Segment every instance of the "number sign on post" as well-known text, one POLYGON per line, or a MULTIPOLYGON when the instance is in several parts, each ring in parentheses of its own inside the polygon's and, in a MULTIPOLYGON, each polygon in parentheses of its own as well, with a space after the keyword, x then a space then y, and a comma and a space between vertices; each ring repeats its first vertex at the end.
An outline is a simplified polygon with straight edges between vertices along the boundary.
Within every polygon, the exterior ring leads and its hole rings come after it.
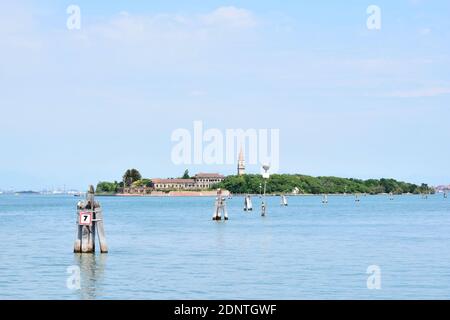
POLYGON ((80 216, 79 223, 81 225, 88 226, 92 225, 92 212, 80 212, 80 216))

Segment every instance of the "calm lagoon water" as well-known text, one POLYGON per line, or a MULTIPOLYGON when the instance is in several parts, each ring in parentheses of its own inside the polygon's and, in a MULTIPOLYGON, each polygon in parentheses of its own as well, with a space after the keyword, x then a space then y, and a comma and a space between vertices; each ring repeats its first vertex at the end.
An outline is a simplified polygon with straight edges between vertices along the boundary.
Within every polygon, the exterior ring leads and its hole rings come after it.
POLYGON ((243 198, 237 197, 227 201, 230 219, 227 223, 211 221, 214 198, 124 198, 112 197, 98 198, 104 208, 107 238, 110 251, 107 255, 77 255, 72 253, 75 233, 75 208, 78 198, 66 196, 0 195, 0 299, 432 299, 450 299, 450 201, 437 194, 425 200, 417 196, 400 196, 391 201, 388 196, 366 196, 357 204, 351 196, 330 197, 329 205, 322 205, 320 197, 289 197, 289 207, 281 207, 279 197, 268 198, 268 216, 260 217, 259 199, 253 198, 255 209, 251 214, 242 212, 243 198), (381 269, 382 290, 367 290, 367 267, 377 264, 381 269), (81 267, 81 290, 67 289, 67 268, 74 265, 81 267))

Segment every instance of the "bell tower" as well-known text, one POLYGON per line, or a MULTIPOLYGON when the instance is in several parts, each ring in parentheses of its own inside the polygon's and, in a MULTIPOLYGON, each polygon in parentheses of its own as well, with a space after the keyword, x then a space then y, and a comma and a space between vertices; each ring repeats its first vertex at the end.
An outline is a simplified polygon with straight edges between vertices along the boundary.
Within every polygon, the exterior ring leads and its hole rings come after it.
POLYGON ((241 176, 245 174, 245 164, 244 155, 242 147, 241 147, 238 160, 237 171, 238 176, 241 176))

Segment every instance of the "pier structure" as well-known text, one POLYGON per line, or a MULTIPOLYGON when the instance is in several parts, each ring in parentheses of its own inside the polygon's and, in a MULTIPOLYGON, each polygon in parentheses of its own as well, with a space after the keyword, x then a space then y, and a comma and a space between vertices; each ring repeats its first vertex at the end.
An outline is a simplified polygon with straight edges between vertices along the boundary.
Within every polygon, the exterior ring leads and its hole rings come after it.
POLYGON ((95 240, 97 234, 101 253, 108 253, 108 248, 104 228, 103 214, 100 203, 95 200, 95 194, 94 187, 91 185, 87 194, 86 195, 86 200, 80 201, 77 203, 76 236, 74 247, 74 253, 95 253, 95 240))

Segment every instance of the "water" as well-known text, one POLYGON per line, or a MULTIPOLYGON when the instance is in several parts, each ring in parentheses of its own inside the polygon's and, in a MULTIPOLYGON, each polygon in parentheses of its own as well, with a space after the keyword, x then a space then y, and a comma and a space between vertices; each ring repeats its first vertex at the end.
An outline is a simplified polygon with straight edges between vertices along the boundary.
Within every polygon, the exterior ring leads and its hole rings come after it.
POLYGON ((242 210, 244 199, 239 197, 227 201, 230 217, 230 221, 218 223, 211 221, 214 198, 99 198, 104 208, 107 238, 110 251, 107 255, 78 255, 72 253, 75 231, 75 206, 78 198, 64 196, 0 195, 0 299, 450 299, 450 202, 441 195, 431 196, 427 201, 417 196, 402 196, 390 201, 388 196, 366 196, 357 204, 351 196, 329 197, 329 205, 323 205, 320 197, 289 197, 289 207, 281 207, 279 198, 273 197, 268 200, 268 216, 260 217, 259 199, 253 198, 255 211, 246 214, 242 210), (381 290, 368 290, 366 268, 377 264, 381 269, 381 290), (67 268, 74 265, 81 267, 81 290, 67 289, 67 268))

